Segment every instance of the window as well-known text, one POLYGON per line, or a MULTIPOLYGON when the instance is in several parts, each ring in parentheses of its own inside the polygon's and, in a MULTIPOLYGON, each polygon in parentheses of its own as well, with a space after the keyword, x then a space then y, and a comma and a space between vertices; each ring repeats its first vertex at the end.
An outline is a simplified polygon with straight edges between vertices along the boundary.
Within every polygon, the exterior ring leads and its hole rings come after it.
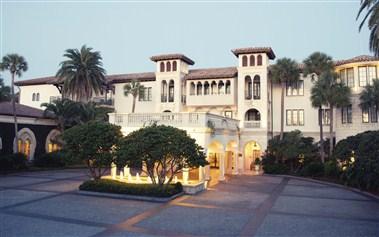
POLYGON ((339 74, 341 82, 345 84, 345 85, 349 85, 348 84, 346 80, 346 69, 341 69, 343 70, 340 70, 339 74))
POLYGON ((286 125, 289 126, 303 126, 304 124, 304 110, 300 109, 294 109, 290 110, 286 110, 286 125))
POLYGON ((322 109, 322 124, 325 125, 330 125, 330 109, 322 109))
POLYGON ((34 92, 32 95, 32 101, 35 101, 36 99, 36 94, 34 92))
POLYGON ((224 94, 224 82, 223 81, 219 81, 218 86, 218 94, 224 94))
POLYGON ((139 96, 139 101, 152 101, 152 87, 144 87, 144 89, 140 92, 142 92, 139 96))
POLYGON ((167 102, 167 83, 164 79, 164 81, 162 81, 161 94, 161 102, 167 102))
POLYGON ((228 80, 226 81, 225 90, 226 95, 227 94, 231 94, 231 85, 230 80, 228 80))
POLYGON ((224 111, 224 117, 230 118, 234 117, 232 115, 232 111, 224 111))
POLYGON ((362 108, 362 123, 368 123, 369 121, 369 109, 365 108, 362 108))
POLYGON ((36 96, 36 101, 40 101, 40 93, 37 93, 36 96))
POLYGON ((177 63, 178 62, 174 61, 172 66, 172 70, 175 71, 177 71, 177 63))
POLYGON ((252 97, 252 81, 250 76, 246 76, 245 79, 245 99, 251 99, 252 97))
POLYGON ((165 65, 164 62, 161 62, 160 65, 160 72, 164 72, 165 65))
POLYGON ((351 123, 352 123, 352 105, 348 105, 350 106, 343 107, 341 108, 341 112, 342 124, 351 123))
POLYGON ((190 95, 195 95, 195 87, 196 87, 194 82, 191 82, 190 87, 190 95))
POLYGON ((372 84, 372 80, 377 78, 377 73, 376 66, 368 66, 367 72, 368 76, 368 83, 371 84, 372 84))
POLYGON ((366 86, 367 84, 367 68, 365 67, 360 67, 358 68, 359 78, 359 86, 362 87, 366 86))
POLYGON ((217 94, 217 85, 215 81, 214 80, 211 84, 211 93, 212 95, 217 94))
POLYGON ((170 80, 169 85, 169 92, 168 90, 169 95, 168 102, 174 102, 174 81, 172 80, 170 80))
POLYGON ((346 78, 347 84, 347 86, 351 88, 354 87, 354 69, 352 68, 348 68, 346 72, 347 72, 346 78))
POLYGON ((255 66, 255 57, 256 56, 252 55, 250 57, 250 66, 255 66))
POLYGON ((202 86, 201 82, 198 82, 197 85, 197 93, 195 94, 199 95, 202 95, 202 86))
POLYGON ((51 104, 53 102, 61 99, 61 97, 57 96, 50 96, 49 101, 51 104))
POLYGON ((263 56, 259 55, 257 57, 257 65, 260 66, 262 65, 262 57, 263 56))
POLYGON ((298 80, 300 81, 289 83, 291 82, 286 83, 286 95, 289 96, 293 96, 304 95, 304 81, 302 80, 298 80))
POLYGON ((260 99, 260 77, 257 75, 256 75, 253 80, 253 98, 256 99, 260 99))
POLYGON ((371 110, 370 112, 371 122, 373 123, 377 123, 378 121, 378 110, 376 106, 375 105, 369 109, 371 110))
POLYGON ((243 56, 242 59, 242 66, 245 67, 248 65, 247 60, 248 60, 247 56, 243 56))
POLYGON ((245 120, 248 121, 260 121, 261 119, 260 112, 256 109, 249 109, 245 114, 245 120))
POLYGON ((206 81, 204 84, 204 95, 209 95, 210 91, 210 86, 208 82, 206 81))
POLYGON ((171 71, 171 64, 172 63, 168 62, 166 64, 166 71, 169 72, 171 71))

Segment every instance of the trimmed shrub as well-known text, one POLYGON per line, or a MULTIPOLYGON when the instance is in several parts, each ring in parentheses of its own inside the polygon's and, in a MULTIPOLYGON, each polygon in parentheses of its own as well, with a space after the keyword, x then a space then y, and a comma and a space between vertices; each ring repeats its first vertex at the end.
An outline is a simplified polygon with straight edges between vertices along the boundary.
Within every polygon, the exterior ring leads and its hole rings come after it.
POLYGON ((27 158, 24 154, 20 153, 16 153, 14 154, 5 154, 0 156, 0 170, 3 171, 19 170, 26 169, 27 167, 27 158))
POLYGON ((38 167, 64 167, 65 165, 65 159, 64 154, 60 153, 62 152, 57 151, 57 152, 46 153, 36 157, 33 162, 34 165, 38 167))
POLYGON ((340 173, 340 169, 339 168, 336 160, 334 159, 333 159, 326 162, 325 161, 324 168, 324 174, 326 177, 330 177, 334 178, 339 177, 340 173))
POLYGON ((116 180, 101 179, 99 180, 92 180, 86 181, 80 185, 79 189, 85 191, 91 191, 109 193, 123 194, 132 195, 144 196, 157 197, 170 197, 177 194, 182 192, 183 190, 181 183, 179 183, 162 186, 151 184, 133 184, 116 181, 116 180))
POLYGON ((324 166, 322 163, 313 161, 315 162, 308 163, 310 164, 305 165, 301 171, 301 175, 306 176, 314 177, 318 177, 323 176, 324 172, 324 166))

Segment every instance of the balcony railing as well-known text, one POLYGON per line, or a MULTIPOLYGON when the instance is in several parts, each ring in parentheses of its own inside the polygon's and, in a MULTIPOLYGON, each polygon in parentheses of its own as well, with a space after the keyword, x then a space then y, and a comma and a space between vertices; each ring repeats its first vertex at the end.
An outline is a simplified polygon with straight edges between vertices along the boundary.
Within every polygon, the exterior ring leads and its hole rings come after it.
POLYGON ((244 123, 244 127, 247 128, 260 128, 261 126, 261 121, 257 120, 259 121, 245 121, 244 123))
POLYGON ((180 113, 132 113, 128 114, 116 113, 109 113, 109 122, 124 127, 141 127, 150 125, 155 123, 160 124, 183 128, 188 127, 209 127, 210 122, 213 125, 214 129, 225 129, 236 130, 239 124, 239 120, 228 118, 222 116, 206 113, 187 113, 184 112, 180 113))

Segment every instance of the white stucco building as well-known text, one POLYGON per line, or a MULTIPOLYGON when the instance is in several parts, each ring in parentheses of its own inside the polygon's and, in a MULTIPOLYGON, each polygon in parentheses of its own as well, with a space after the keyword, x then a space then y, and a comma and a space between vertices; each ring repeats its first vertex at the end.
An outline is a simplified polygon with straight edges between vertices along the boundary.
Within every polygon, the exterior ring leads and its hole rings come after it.
MULTIPOLYGON (((167 54, 150 57, 155 65, 154 70, 150 72, 114 75, 108 75, 107 79, 114 89, 113 97, 115 113, 110 114, 110 122, 121 126, 124 134, 154 122, 170 125, 186 130, 206 151, 210 167, 219 168, 221 181, 225 173, 236 174, 250 170, 252 162, 265 150, 269 139, 280 132, 280 86, 270 82, 270 63, 276 57, 271 47, 251 47, 231 50, 236 59, 235 64, 230 67, 201 69, 193 68, 194 61, 182 54, 167 54), (131 114, 132 96, 124 97, 124 86, 133 80, 140 81, 145 87, 144 94, 138 98, 135 113, 131 114)), ((336 62, 336 69, 342 80, 352 88, 353 96, 351 107, 335 109, 335 136, 337 141, 360 132, 379 129, 376 111, 362 111, 359 107, 359 94, 363 87, 377 76, 378 59, 368 56, 362 56, 336 62)), ((301 77, 301 81, 294 85, 287 85, 285 99, 284 131, 301 130, 305 136, 311 136, 319 141, 318 111, 310 105, 310 91, 313 83, 310 77, 301 77)), ((57 78, 49 77, 18 82, 21 91, 20 103, 35 107, 61 94, 54 84, 57 78), (38 101, 35 100, 38 92, 38 101)), ((324 110, 325 137, 329 137, 329 109, 324 110)))

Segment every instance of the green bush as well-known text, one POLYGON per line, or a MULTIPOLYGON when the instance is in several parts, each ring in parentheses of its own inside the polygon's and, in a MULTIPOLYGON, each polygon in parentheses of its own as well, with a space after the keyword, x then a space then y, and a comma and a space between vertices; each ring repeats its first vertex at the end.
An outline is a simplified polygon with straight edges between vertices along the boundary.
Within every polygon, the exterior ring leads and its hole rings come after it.
POLYGON ((0 156, 0 170, 2 171, 19 170, 26 169, 27 167, 27 159, 25 155, 21 153, 16 153, 14 154, 5 154, 0 156))
POLYGON ((333 159, 326 162, 325 161, 324 168, 324 174, 326 177, 330 177, 334 178, 339 177, 340 173, 340 169, 339 168, 336 160, 334 159, 333 159))
POLYGON ((290 170, 288 166, 284 164, 276 162, 276 157, 273 155, 269 153, 265 153, 267 154, 262 157, 262 164, 264 172, 268 174, 288 174, 290 170))
POLYGON ((92 180, 86 181, 80 185, 79 189, 85 191, 91 191, 109 193, 123 194, 143 196, 158 197, 170 197, 183 191, 183 187, 182 187, 181 183, 178 183, 170 185, 162 186, 151 184, 133 184, 116 181, 116 180, 101 179, 99 180, 92 180))
POLYGON ((300 173, 300 174, 304 176, 317 177, 323 176, 324 172, 324 166, 322 163, 314 161, 304 166, 300 173))
POLYGON ((34 158, 33 164, 38 167, 64 167, 65 165, 65 159, 64 154, 58 151, 56 152, 46 153, 38 156, 34 158))

